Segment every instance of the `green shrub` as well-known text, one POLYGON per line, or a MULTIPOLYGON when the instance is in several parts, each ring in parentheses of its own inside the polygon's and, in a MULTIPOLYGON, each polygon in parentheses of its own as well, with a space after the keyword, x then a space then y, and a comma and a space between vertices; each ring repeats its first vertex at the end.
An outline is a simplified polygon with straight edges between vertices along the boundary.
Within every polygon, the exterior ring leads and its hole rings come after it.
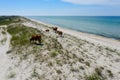
POLYGON ((53 66, 53 64, 54 63, 50 62, 49 61, 48 66, 53 66))
POLYGON ((8 74, 8 78, 13 78, 17 75, 16 74, 15 72, 11 72, 8 74))
POLYGON ((56 70, 57 73, 60 74, 62 73, 61 70, 56 70))
POLYGON ((102 72, 101 74, 102 70, 101 68, 95 68, 96 73, 100 76, 102 77, 102 72))
POLYGON ((19 16, 1 16, 0 19, 0 25, 8 25, 12 23, 20 22, 21 21, 19 16))
POLYGON ((1 33, 5 35, 7 33, 5 31, 1 31, 3 32, 1 33))
POLYGON ((50 53, 51 58, 52 57, 56 57, 59 53, 56 51, 54 51, 50 53))
POLYGON ((90 75, 85 77, 85 80, 102 80, 104 79, 100 79, 102 78, 95 73, 94 73, 90 75))
POLYGON ((7 39, 7 38, 5 38, 0 41, 3 45, 6 41, 7 39))
POLYGON ((90 66, 90 63, 89 62, 85 62, 86 65, 89 66, 90 66))
POLYGON ((82 66, 78 67, 83 70, 84 70, 84 67, 82 66))

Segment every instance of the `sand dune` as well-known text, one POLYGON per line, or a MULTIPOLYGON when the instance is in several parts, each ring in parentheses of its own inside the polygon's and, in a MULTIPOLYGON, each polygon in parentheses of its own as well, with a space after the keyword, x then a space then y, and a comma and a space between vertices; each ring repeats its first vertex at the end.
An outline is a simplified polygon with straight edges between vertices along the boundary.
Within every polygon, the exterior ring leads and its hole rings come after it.
POLYGON ((2 28, 0 30, 1 34, 0 35, 0 63, 1 61, 0 70, 0 79, 5 80, 57 80, 90 80, 91 77, 94 80, 119 80, 120 78, 120 48, 119 46, 120 42, 117 40, 102 37, 91 34, 79 32, 59 27, 57 28, 60 30, 64 33, 62 37, 54 32, 52 28, 50 27, 54 27, 54 25, 46 24, 45 23, 34 20, 30 21, 32 20, 22 18, 22 22, 10 23, 12 24, 6 25, 9 27, 2 28), (32 34, 41 34, 42 38, 42 45, 31 44, 29 40, 32 34), (50 30, 50 32, 45 32, 46 28, 50 30))

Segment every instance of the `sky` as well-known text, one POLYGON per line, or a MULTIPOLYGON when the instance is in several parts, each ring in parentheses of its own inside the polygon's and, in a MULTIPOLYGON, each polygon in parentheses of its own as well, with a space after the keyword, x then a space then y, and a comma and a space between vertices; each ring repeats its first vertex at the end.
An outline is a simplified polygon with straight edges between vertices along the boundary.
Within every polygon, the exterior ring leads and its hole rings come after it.
POLYGON ((31 16, 35 16, 33 15, 38 16, 120 16, 120 0, 0 0, 0 15, 16 15, 31 16))

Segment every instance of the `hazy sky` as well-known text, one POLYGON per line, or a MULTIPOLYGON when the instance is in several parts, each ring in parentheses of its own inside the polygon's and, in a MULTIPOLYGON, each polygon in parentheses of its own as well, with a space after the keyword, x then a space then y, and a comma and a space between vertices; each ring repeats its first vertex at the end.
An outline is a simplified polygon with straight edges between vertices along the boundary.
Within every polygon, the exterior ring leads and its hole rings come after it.
POLYGON ((96 15, 105 16, 120 16, 120 0, 0 0, 0 15, 69 15, 67 16, 72 15, 78 16, 76 15, 85 16, 98 16, 96 15))

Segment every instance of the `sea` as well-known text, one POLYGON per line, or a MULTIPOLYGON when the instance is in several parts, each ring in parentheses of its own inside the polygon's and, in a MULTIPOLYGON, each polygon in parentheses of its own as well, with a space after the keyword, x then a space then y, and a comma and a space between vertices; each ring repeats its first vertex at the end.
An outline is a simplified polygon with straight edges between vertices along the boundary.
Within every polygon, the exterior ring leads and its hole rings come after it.
POLYGON ((27 18, 38 20, 43 22, 46 23, 58 26, 65 28, 66 28, 82 32, 93 34, 106 37, 115 39, 120 40, 120 16, 27 16, 27 18))

